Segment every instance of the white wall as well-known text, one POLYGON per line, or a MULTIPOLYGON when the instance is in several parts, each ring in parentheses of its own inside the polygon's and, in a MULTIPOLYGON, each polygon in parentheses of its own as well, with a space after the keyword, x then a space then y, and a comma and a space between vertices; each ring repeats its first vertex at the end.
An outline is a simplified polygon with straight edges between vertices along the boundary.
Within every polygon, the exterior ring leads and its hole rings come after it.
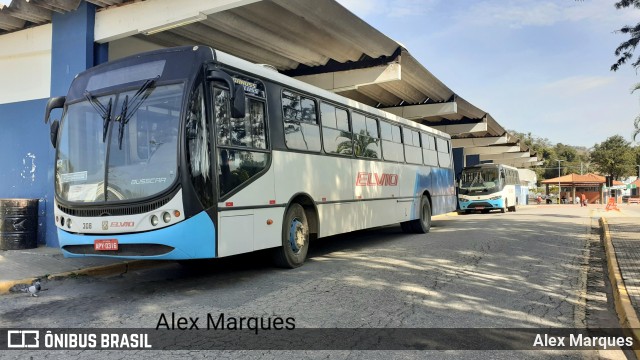
POLYGON ((7 34, 0 36, 0 104, 10 103, 50 97, 52 25, 48 24, 7 34))

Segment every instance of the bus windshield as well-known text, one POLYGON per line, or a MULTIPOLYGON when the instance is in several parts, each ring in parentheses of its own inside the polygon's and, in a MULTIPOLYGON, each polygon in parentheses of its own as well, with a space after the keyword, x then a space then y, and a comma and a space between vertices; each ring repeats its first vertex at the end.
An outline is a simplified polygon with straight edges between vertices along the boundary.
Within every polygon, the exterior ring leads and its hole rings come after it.
POLYGON ((71 202, 96 203, 140 199, 160 193, 170 187, 177 177, 178 141, 179 122, 184 89, 183 83, 151 87, 147 81, 143 87, 96 97, 86 92, 86 100, 69 105, 61 121, 56 160, 56 192, 60 199, 71 202), (136 97, 142 88, 145 94, 136 97))
POLYGON ((459 189, 461 194, 486 194, 498 191, 501 189, 501 184, 498 168, 471 168, 469 169, 464 169, 461 175, 459 189))

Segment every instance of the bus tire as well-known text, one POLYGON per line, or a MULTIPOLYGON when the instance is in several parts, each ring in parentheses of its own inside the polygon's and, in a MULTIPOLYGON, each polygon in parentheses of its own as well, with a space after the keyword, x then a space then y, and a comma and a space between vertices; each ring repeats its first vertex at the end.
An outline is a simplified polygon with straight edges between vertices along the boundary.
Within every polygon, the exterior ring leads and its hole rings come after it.
POLYGON ((282 233, 282 246, 275 249, 275 254, 274 258, 276 266, 284 268, 295 268, 301 266, 304 262, 308 253, 309 243, 309 226, 304 208, 300 204, 294 203, 289 206, 284 217, 282 233))
POLYGON ((509 200, 505 199, 505 203, 504 207, 500 209, 501 213, 505 213, 506 210, 509 209, 508 205, 508 201, 509 200))
POLYGON ((430 232, 431 222, 431 209, 429 200, 426 196, 422 196, 420 204, 419 219, 413 220, 411 223, 414 232, 423 234, 430 232))
POLYGON ((516 203, 515 205, 511 207, 510 211, 512 212, 516 212, 516 209, 518 204, 518 200, 516 197, 516 203))

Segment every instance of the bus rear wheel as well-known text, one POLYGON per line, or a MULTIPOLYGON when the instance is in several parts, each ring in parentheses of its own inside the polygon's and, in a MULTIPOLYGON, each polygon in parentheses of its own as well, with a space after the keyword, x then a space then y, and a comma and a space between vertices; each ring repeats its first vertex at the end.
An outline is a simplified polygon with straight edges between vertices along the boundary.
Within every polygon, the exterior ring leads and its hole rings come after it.
POLYGON ((418 223, 416 223, 416 229, 418 233, 429 233, 431 226, 431 208, 429 199, 425 196, 422 196, 421 203, 420 219, 418 223))
POLYGON ((284 217, 282 233, 282 246, 275 249, 275 254, 274 258, 276 266, 284 268, 295 268, 301 266, 304 262, 308 253, 309 243, 309 226, 304 208, 300 204, 294 203, 287 210, 284 217))
POLYGON ((420 204, 419 219, 414 220, 409 223, 414 233, 422 233, 422 234, 430 232, 431 222, 431 209, 429 200, 426 196, 422 196, 420 204))

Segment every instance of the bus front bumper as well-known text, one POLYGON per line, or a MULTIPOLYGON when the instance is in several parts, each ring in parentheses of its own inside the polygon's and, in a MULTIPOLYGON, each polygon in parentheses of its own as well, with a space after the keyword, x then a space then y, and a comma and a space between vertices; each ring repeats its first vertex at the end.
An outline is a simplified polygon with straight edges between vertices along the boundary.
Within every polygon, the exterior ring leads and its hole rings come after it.
POLYGON ((483 210, 489 210, 500 209, 504 208, 504 200, 502 199, 493 200, 487 199, 481 200, 459 201, 460 209, 464 211, 483 210))
POLYGON ((205 211, 199 214, 172 226, 142 233, 89 235, 70 233, 58 228, 57 232, 61 250, 65 257, 80 257, 91 256, 130 259, 177 260, 212 258, 216 257, 215 228, 213 223, 205 211), (94 244, 97 240, 117 240, 118 250, 94 250, 94 244))

